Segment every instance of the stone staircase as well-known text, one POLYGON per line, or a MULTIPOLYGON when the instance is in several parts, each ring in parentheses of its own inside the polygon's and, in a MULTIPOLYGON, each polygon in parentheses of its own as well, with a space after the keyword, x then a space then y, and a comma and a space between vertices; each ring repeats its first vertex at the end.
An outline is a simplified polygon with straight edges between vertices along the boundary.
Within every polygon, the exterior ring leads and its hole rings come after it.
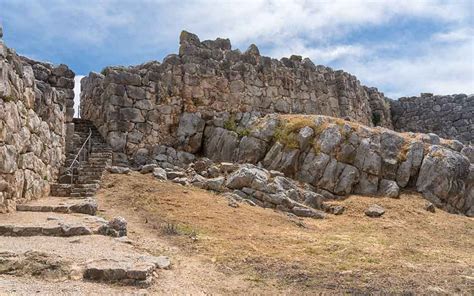
MULTIPOLYGON (((74 118, 75 128, 73 147, 67 158, 57 183, 51 184, 51 196, 16 205, 17 212, 2 215, 0 222, 0 277, 9 274, 23 274, 29 276, 37 276, 36 269, 29 266, 41 266, 41 270, 61 270, 59 275, 79 281, 116 283, 146 287, 152 283, 158 269, 166 269, 170 267, 170 259, 165 256, 154 256, 133 247, 127 236, 127 221, 121 217, 115 217, 110 220, 97 216, 98 206, 96 199, 92 197, 98 190, 103 173, 112 160, 112 152, 91 122, 74 118), (74 168, 73 174, 68 173, 68 169, 88 137, 91 131, 91 146, 86 148, 90 152, 87 158, 82 156, 78 166, 74 168)), ((51 275, 51 280, 56 281, 63 278, 51 275)))
POLYGON ((64 165, 60 172, 60 176, 57 183, 51 184, 51 196, 63 196, 82 198, 93 196, 99 188, 102 175, 106 167, 112 163, 112 150, 103 139, 93 124, 89 121, 81 119, 74 119, 75 128, 73 148, 68 154, 64 165), (81 160, 78 165, 72 169, 73 175, 68 170, 84 143, 88 137, 91 131, 90 153, 87 158, 85 155, 89 147, 88 143, 81 153, 81 160))

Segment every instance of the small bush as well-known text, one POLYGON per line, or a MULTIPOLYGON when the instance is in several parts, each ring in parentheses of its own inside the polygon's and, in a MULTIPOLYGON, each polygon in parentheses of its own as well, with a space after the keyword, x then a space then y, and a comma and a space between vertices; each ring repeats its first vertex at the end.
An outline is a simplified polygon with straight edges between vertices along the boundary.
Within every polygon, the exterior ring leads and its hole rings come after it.
POLYGON ((248 129, 238 128, 236 132, 237 132, 240 137, 248 136, 250 134, 250 130, 248 129))
POLYGON ((164 234, 169 235, 178 235, 179 233, 178 227, 176 224, 172 223, 165 223, 161 225, 161 229, 164 234))
POLYGON ((228 130, 235 131, 237 130, 237 126, 234 118, 232 117, 231 117, 226 121, 224 123, 224 128, 228 130))
POLYGON ((374 112, 373 114, 372 112, 372 122, 374 126, 378 126, 380 124, 381 120, 381 115, 378 113, 374 112))

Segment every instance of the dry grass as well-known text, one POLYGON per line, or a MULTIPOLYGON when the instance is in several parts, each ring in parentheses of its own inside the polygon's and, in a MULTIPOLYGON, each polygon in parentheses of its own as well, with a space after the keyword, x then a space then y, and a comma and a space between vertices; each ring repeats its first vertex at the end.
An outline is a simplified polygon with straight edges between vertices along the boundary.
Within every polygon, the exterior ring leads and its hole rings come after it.
POLYGON ((403 194, 400 199, 376 198, 354 196, 338 203, 348 207, 343 216, 331 216, 325 220, 301 219, 291 218, 280 212, 241 204, 239 208, 228 207, 226 199, 212 193, 191 187, 184 187, 167 182, 159 182, 151 177, 133 173, 129 176, 112 175, 106 176, 105 184, 112 184, 100 191, 99 198, 102 203, 133 212, 146 218, 149 223, 174 223, 197 234, 197 242, 192 243, 188 235, 166 237, 175 245, 190 252, 190 256, 199 254, 221 266, 226 272, 243 274, 248 281, 263 284, 276 282, 280 290, 294 287, 302 293, 322 292, 379 293, 419 293, 423 294, 446 293, 470 294, 474 292, 474 260, 472 252, 474 248, 474 222, 472 218, 448 214, 439 210, 434 215, 422 209, 425 201, 415 194, 403 194), (374 202, 386 208, 386 214, 378 220, 364 216, 364 210, 374 202))

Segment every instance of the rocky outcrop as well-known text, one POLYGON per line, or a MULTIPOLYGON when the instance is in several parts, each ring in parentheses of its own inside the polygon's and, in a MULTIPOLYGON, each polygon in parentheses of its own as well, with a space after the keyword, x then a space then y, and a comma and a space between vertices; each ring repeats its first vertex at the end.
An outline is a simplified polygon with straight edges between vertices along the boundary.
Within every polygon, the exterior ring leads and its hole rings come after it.
MULTIPOLYGON (((270 115, 260 118, 254 114, 249 116, 239 116, 240 120, 231 124, 235 128, 229 129, 221 125, 222 119, 209 120, 204 131, 203 150, 204 155, 216 161, 230 161, 244 163, 258 163, 267 169, 283 172, 287 176, 304 182, 335 195, 343 196, 353 193, 359 194, 398 197, 400 190, 404 188, 413 188, 420 192, 437 206, 451 212, 472 215, 473 207, 473 163, 459 150, 468 151, 469 147, 459 147, 451 141, 437 138, 433 139, 423 134, 399 133, 383 128, 371 128, 341 119, 322 116, 270 115)), ((260 179, 254 176, 252 180, 260 179)))
POLYGON ((73 114, 73 99, 74 73, 64 65, 56 67, 52 65, 38 62, 19 56, 0 39, 0 213, 14 210, 17 203, 49 195, 49 182, 57 177, 58 170, 64 159, 66 138, 73 130, 73 125, 69 124, 72 120, 73 114))
POLYGON ((434 133, 441 137, 451 139, 455 139, 464 143, 474 143, 474 95, 467 96, 463 94, 444 96, 434 96, 431 94, 421 94, 421 97, 405 97, 398 100, 390 102, 393 126, 397 131, 408 131, 426 133, 434 133))
MULTIPOLYGON (((260 55, 255 44, 246 51, 232 50, 229 39, 208 40, 201 42, 197 36, 187 32, 181 32, 179 54, 168 55, 162 62, 151 62, 133 67, 107 67, 100 73, 91 73, 81 81, 81 118, 92 120, 117 154, 123 153, 131 158, 140 158, 146 153, 151 154, 155 145, 160 144, 177 147, 191 153, 196 153, 204 130, 203 120, 221 112, 238 113, 259 112, 263 114, 271 113, 296 114, 320 114, 349 119, 370 126, 374 123, 374 116, 379 119, 376 124, 391 127, 388 104, 386 98, 374 88, 369 89, 362 86, 354 76, 322 66, 315 66, 310 60, 295 56, 278 60, 260 55)), ((248 142, 241 145, 253 145, 248 142)))

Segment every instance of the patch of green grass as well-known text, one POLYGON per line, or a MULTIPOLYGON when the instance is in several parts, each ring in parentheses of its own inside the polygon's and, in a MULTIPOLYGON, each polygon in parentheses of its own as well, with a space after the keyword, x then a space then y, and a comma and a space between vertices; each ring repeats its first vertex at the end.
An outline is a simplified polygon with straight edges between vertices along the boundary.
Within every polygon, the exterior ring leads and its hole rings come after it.
POLYGON ((17 100, 12 96, 6 96, 2 98, 4 99, 3 100, 6 102, 13 102, 17 100))
POLYGON ((274 135, 274 139, 289 148, 293 149, 297 149, 299 146, 297 136, 300 130, 306 126, 311 127, 315 132, 318 128, 314 122, 314 121, 309 118, 292 118, 291 120, 287 120, 281 121, 280 125, 277 128, 274 135))
POLYGON ((232 117, 228 117, 230 118, 224 122, 224 128, 228 130, 235 131, 237 130, 237 126, 235 120, 233 116, 230 116, 232 117))
POLYGON ((228 130, 236 132, 239 136, 240 137, 248 136, 250 133, 250 129, 238 127, 234 117, 232 115, 228 120, 224 122, 224 128, 228 130))

